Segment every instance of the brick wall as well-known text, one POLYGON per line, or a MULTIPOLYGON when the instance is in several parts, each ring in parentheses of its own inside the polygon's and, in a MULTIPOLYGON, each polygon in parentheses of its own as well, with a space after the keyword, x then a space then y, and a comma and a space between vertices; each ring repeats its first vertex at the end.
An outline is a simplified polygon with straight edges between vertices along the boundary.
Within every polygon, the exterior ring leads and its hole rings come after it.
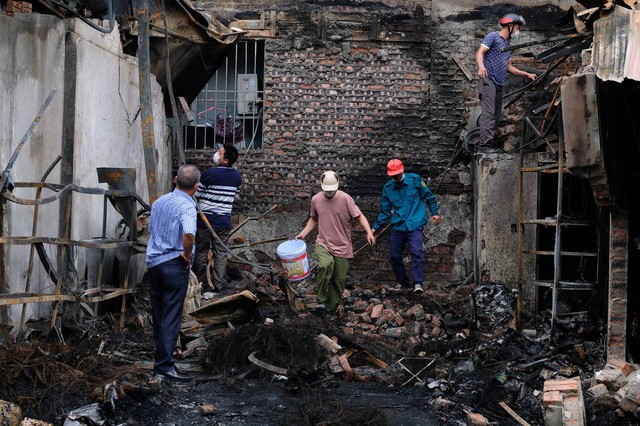
MULTIPOLYGON (((464 257, 471 266, 471 253, 460 249, 472 238, 469 210, 471 184, 460 180, 469 170, 460 161, 441 179, 468 120, 469 107, 476 104, 475 80, 469 81, 454 57, 475 77, 474 53, 480 42, 475 31, 488 29, 485 21, 431 22, 429 2, 379 2, 383 8, 388 3, 408 3, 386 15, 372 11, 371 22, 385 18, 390 28, 399 23, 422 38, 420 42, 340 41, 352 26, 367 31, 372 28, 369 23, 331 22, 325 30, 312 18, 317 9, 302 11, 286 24, 278 23, 277 37, 266 40, 264 131, 263 148, 247 154, 242 170, 245 179, 235 211, 244 215, 264 211, 275 203, 279 205, 279 215, 308 210, 311 196, 319 190, 318 179, 324 170, 336 170, 341 177, 342 189, 351 194, 371 222, 376 219, 381 188, 386 181, 385 164, 391 157, 401 158, 409 171, 433 178, 432 187, 440 198, 447 196, 446 215, 438 231, 429 231, 425 249, 429 263, 427 279, 440 282, 462 278, 464 257)), ((388 259, 388 236, 381 236, 379 247, 355 259, 351 274, 359 281, 378 271, 375 281, 393 281, 388 259)), ((205 166, 210 158, 211 152, 193 151, 187 153, 189 160, 205 166)), ((365 242, 363 232, 355 232, 354 243, 357 249, 365 242)), ((250 2, 232 2, 237 9, 253 10, 250 2)), ((282 233, 292 235, 299 231, 300 224, 296 223, 282 233)), ((327 11, 345 10, 344 4, 323 9, 327 11)), ((290 3, 273 1, 265 4, 290 3)))

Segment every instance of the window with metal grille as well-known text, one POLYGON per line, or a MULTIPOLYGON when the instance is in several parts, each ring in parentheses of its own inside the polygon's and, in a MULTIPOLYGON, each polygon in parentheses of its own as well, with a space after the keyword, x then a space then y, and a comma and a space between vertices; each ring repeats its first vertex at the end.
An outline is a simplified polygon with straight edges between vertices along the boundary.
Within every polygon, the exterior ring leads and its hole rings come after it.
POLYGON ((195 121, 184 127, 184 138, 185 150, 192 149, 216 148, 221 144, 232 144, 239 148, 261 148, 263 140, 264 66, 265 45, 264 40, 246 40, 238 43, 232 48, 225 60, 192 104, 190 109, 196 113, 195 121))

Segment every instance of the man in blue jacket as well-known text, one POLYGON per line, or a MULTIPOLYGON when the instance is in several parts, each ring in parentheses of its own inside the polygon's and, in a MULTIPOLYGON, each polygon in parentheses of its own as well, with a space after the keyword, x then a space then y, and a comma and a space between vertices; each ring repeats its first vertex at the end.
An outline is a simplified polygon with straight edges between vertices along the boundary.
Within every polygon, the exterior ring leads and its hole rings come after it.
POLYGON ((436 224, 440 223, 439 206, 435 197, 421 177, 416 174, 404 172, 403 163, 398 159, 391 159, 387 165, 387 174, 392 178, 383 186, 379 215, 372 228, 375 233, 390 221, 392 229, 390 244, 390 254, 391 264, 398 283, 397 288, 409 287, 411 283, 403 265, 402 254, 405 244, 408 244, 412 259, 412 265, 411 269, 414 293, 423 293, 424 270, 423 265, 423 228, 428 221, 427 206, 431 215, 431 220, 436 224))

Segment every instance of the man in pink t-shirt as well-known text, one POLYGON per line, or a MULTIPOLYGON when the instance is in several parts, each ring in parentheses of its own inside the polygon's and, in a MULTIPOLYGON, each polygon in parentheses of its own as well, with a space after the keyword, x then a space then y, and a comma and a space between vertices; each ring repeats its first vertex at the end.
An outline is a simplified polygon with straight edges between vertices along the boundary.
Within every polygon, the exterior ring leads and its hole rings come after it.
POLYGON ((315 253, 318 263, 316 278, 318 285, 317 302, 324 305, 328 314, 334 315, 342 297, 350 261, 354 254, 351 239, 351 219, 358 219, 359 224, 366 230, 368 243, 374 246, 375 238, 368 221, 362 213, 351 196, 342 191, 338 190, 339 182, 338 175, 332 171, 325 171, 321 178, 321 185, 322 191, 312 198, 310 216, 305 228, 294 238, 303 240, 318 224, 318 235, 316 241, 315 253))

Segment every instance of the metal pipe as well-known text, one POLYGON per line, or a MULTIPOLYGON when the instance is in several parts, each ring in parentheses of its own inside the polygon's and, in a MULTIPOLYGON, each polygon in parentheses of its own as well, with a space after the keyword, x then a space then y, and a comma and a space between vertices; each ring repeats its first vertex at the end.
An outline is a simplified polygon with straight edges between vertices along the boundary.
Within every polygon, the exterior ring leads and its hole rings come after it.
POLYGON ((230 249, 248 248, 254 246, 273 242, 277 242, 287 240, 291 238, 290 236, 283 236, 285 237, 281 237, 264 240, 259 241, 255 242, 242 244, 228 247, 230 249))
MULTIPOLYGON (((100 253, 100 263, 98 273, 97 285, 96 287, 99 294, 102 290, 102 281, 104 269, 105 250, 101 248, 100 253)), ((103 225, 101 238, 106 239, 107 208, 107 203, 108 199, 106 195, 103 198, 103 225)), ((94 316, 97 316, 98 310, 98 301, 94 305, 94 316)))
POLYGON ((27 141, 40 121, 42 116, 46 110, 57 91, 57 89, 53 89, 50 93, 42 105, 36 116, 18 144, 9 160, 4 170, 0 179, 0 191, 3 191, 8 181, 10 172, 18 156, 23 149, 27 141))
MULTIPOLYGON (((29 293, 33 267, 35 250, 35 246, 31 244, 25 289, 25 293, 29 293)), ((34 207, 32 231, 32 236, 36 236, 38 226, 39 204, 34 207)), ((59 155, 58 156, 47 169, 42 176, 41 181, 44 182, 57 164, 61 161, 62 157, 63 156, 59 155)), ((18 332, 22 332, 25 326, 26 312, 27 304, 24 304, 22 308, 21 317, 19 325, 18 332)), ((40 199, 42 188, 38 188, 36 192, 36 199, 40 199)))
MULTIPOLYGON (((558 149, 558 166, 557 197, 556 228, 555 233, 554 256, 554 279, 552 293, 551 339, 555 337, 555 329, 556 325, 558 288, 561 276, 561 228, 560 224, 562 212, 563 181, 564 159, 564 139, 562 126, 560 124, 558 134, 559 138, 558 149)), ((561 116, 561 111, 558 112, 561 116)))
POLYGON ((230 254, 235 260, 241 263, 247 264, 270 272, 274 272, 272 268, 265 265, 254 263, 240 257, 231 251, 224 243, 213 229, 210 224, 206 216, 198 206, 197 210, 205 225, 214 238, 222 245, 226 252, 230 254))
POLYGON ((142 135, 149 200, 150 205, 160 196, 159 192, 156 158, 154 122, 152 106, 152 96, 150 64, 149 15, 149 0, 140 0, 137 4, 136 17, 138 24, 138 52, 139 74, 139 83, 141 118, 142 135))
POLYGON ((180 130, 180 116, 178 114, 174 91, 173 89, 172 78, 170 67, 169 42, 168 33, 167 15, 165 1, 165 0, 161 0, 164 27, 165 45, 165 52, 166 56, 165 61, 165 69, 167 89, 169 96, 172 113, 176 126, 175 132, 176 138, 175 144, 178 156, 179 166, 184 165, 186 162, 183 146, 182 136, 180 130))
POLYGON ((474 179, 473 192, 473 220, 474 244, 472 245, 473 249, 473 267, 474 281, 477 287, 480 283, 480 272, 478 248, 479 243, 478 215, 478 169, 477 164, 479 157, 472 160, 472 171, 474 179))
MULTIPOLYGON (((60 252, 59 265, 64 267, 59 268, 60 278, 56 284, 54 295, 60 297, 63 283, 69 279, 68 265, 69 259, 68 260, 69 246, 65 244, 61 246, 60 252)), ((72 218, 71 219, 72 207, 71 209, 72 203, 68 202, 66 206, 65 217, 67 221, 67 225, 64 231, 63 235, 65 239, 70 238, 72 218)), ((50 327, 49 331, 55 328, 55 325, 57 321, 58 311, 61 301, 56 301, 54 304, 50 327)))
POLYGON ((120 325, 120 330, 124 330, 126 304, 128 287, 130 274, 130 262, 131 256, 128 256, 126 263, 126 268, 125 277, 123 285, 124 294, 122 294, 121 307, 120 318, 119 327, 120 325))
POLYGON ((541 44, 558 42, 570 40, 580 38, 584 38, 589 37, 593 35, 593 33, 589 33, 581 34, 577 33, 569 36, 555 38, 551 38, 538 41, 534 41, 506 47, 502 48, 501 52, 513 51, 521 48, 528 47, 541 44))
POLYGON ((271 207, 266 211, 260 215, 256 217, 251 217, 246 219, 238 225, 231 230, 230 231, 225 241, 228 241, 229 238, 242 227, 248 222, 254 220, 258 220, 265 216, 270 212, 277 208, 279 206, 275 205, 271 207))
POLYGON ((113 197, 125 198, 130 197, 135 199, 145 210, 150 211, 150 206, 143 201, 140 196, 135 193, 130 191, 110 190, 105 190, 101 188, 96 188, 82 187, 72 184, 64 186, 57 184, 48 184, 41 182, 31 183, 33 182, 16 183, 16 187, 46 188, 56 192, 56 195, 50 197, 38 199, 27 199, 14 196, 8 193, 1 194, 2 197, 17 204, 26 205, 38 205, 47 204, 67 196, 72 191, 85 194, 106 195, 113 197))
MULTIPOLYGON (((523 182, 524 178, 522 169, 524 165, 524 153, 520 149, 518 163, 518 220, 517 224, 518 266, 518 287, 516 313, 516 328, 520 330, 522 309, 524 294, 523 296, 524 286, 523 268, 524 232, 524 216, 523 212, 524 204, 524 186, 523 182)), ((524 145, 524 140, 522 140, 520 145, 524 145)))

